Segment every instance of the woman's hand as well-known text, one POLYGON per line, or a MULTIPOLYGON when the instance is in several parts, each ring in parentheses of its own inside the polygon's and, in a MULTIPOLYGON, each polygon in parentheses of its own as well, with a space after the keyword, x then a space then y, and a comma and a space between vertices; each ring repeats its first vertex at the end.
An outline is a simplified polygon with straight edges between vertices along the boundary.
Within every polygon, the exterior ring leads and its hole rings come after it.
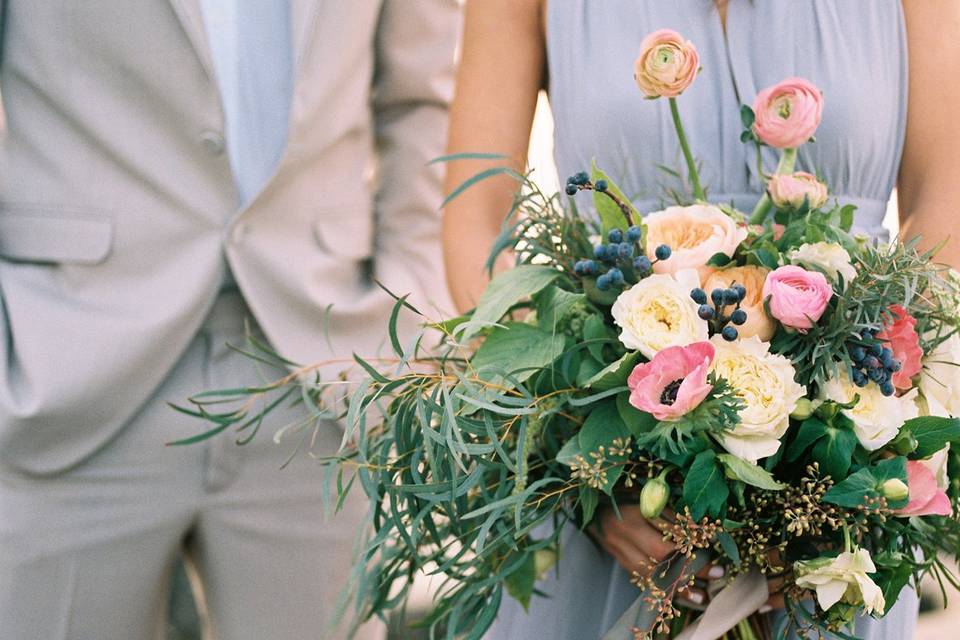
MULTIPOLYGON (((647 572, 651 566, 663 560, 677 549, 664 539, 665 521, 649 521, 642 514, 639 506, 633 505, 619 506, 620 518, 612 508, 606 507, 599 512, 599 525, 594 530, 595 537, 601 546, 616 559, 619 564, 630 574, 647 572)), ((680 592, 679 596, 693 604, 700 605, 705 603, 707 595, 705 591, 698 587, 691 587, 680 592)), ((723 577, 724 569, 717 565, 709 565, 698 573, 697 577, 704 579, 717 579, 723 577)))

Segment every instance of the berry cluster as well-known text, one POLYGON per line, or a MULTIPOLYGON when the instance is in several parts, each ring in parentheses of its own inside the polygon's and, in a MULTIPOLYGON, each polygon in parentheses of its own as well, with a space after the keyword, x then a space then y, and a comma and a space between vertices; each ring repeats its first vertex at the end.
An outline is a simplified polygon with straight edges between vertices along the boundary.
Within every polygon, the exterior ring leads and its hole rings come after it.
POLYGON ((847 350, 853 364, 851 375, 853 382, 859 387, 866 387, 871 381, 877 384, 884 396, 892 396, 896 390, 892 380, 893 375, 902 368, 902 363, 894 357, 894 353, 889 347, 885 347, 876 337, 878 330, 866 328, 860 332, 860 340, 847 342, 847 350))
POLYGON ((734 341, 739 337, 739 333, 735 326, 731 326, 729 323, 739 326, 744 324, 748 317, 746 311, 740 307, 748 291, 742 284, 734 284, 728 288, 716 288, 711 291, 708 302, 708 295, 702 288, 696 288, 691 291, 690 296, 699 306, 698 313, 699 317, 710 322, 712 333, 718 333, 727 341, 734 341), (735 308, 728 314, 726 312, 726 308, 731 306, 735 308))
POLYGON ((656 260, 652 261, 643 253, 639 243, 642 236, 642 230, 637 226, 630 226, 626 230, 612 229, 607 236, 608 244, 598 244, 594 249, 594 259, 579 260, 574 266, 574 272, 581 277, 597 276, 596 285, 599 290, 604 291, 629 283, 633 284, 652 273, 654 264, 670 258, 672 252, 669 246, 660 244, 655 251, 656 260))

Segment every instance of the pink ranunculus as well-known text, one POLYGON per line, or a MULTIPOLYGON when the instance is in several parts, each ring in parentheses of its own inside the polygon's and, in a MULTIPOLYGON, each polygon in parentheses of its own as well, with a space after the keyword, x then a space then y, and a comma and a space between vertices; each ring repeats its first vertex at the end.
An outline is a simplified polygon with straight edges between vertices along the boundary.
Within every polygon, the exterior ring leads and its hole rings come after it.
POLYGON ((907 484, 909 492, 909 503, 903 508, 896 511, 897 515, 904 516, 913 516, 936 515, 950 516, 952 512, 952 507, 949 499, 945 492, 939 488, 934 473, 920 461, 907 461, 907 484))
POLYGON ((811 209, 816 209, 827 203, 828 195, 827 187, 812 174, 798 171, 791 174, 774 174, 767 183, 767 188, 774 205, 781 209, 797 209, 801 207, 806 199, 811 209))
POLYGON ((879 340, 888 342, 894 356, 901 364, 901 369, 892 375, 892 381, 897 388, 908 389, 912 386, 911 378, 921 372, 923 352, 919 343, 919 337, 915 329, 916 319, 911 316, 906 309, 899 305, 893 305, 889 309, 894 318, 893 322, 888 322, 881 333, 876 334, 879 340))
POLYGON ((768 304, 771 315, 785 326, 802 331, 810 329, 820 319, 833 295, 833 290, 823 273, 815 271, 808 271, 798 266, 788 265, 777 268, 767 276, 763 289, 763 299, 769 298, 768 304))
POLYGON ((629 402, 636 408, 651 414, 659 420, 669 421, 678 419, 698 406, 713 389, 707 382, 707 375, 715 353, 715 347, 709 342, 703 341, 684 346, 669 347, 659 351, 650 362, 637 365, 629 376, 628 385, 630 392, 629 402))
POLYGON ((761 91, 756 97, 753 107, 755 114, 754 133, 767 145, 781 149, 798 147, 811 138, 821 121, 823 102, 822 94, 816 86, 803 78, 791 77, 761 91))
POLYGON ((651 33, 642 41, 639 54, 634 66, 636 82, 647 98, 665 97, 670 98, 678 96, 691 85, 699 69, 699 59, 697 51, 693 44, 675 31, 668 29, 662 29, 651 33))

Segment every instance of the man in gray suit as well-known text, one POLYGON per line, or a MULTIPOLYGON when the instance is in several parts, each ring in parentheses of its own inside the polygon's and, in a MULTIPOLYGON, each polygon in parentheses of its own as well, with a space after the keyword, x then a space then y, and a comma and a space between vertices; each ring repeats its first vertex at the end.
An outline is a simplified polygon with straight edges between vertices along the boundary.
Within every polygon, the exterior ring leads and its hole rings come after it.
MULTIPOLYGON (((320 469, 305 457, 279 471, 288 452, 264 436, 241 448, 224 436, 191 448, 164 448, 163 443, 196 434, 202 426, 165 406, 204 388, 236 387, 258 381, 258 369, 224 345, 244 338, 244 318, 285 357, 302 362, 327 361, 379 349, 392 300, 374 285, 374 278, 428 306, 445 303, 439 246, 439 175, 424 164, 442 150, 458 19, 456 0, 7 0, 0 82, 7 121, 0 145, 0 635, 5 640, 136 640, 156 637, 162 625, 166 580, 183 547, 202 577, 214 637, 229 640, 333 637, 324 629, 347 574, 363 504, 350 503, 342 520, 322 520, 320 469)), ((315 450, 334 451, 341 436, 332 424, 318 432, 315 450)))

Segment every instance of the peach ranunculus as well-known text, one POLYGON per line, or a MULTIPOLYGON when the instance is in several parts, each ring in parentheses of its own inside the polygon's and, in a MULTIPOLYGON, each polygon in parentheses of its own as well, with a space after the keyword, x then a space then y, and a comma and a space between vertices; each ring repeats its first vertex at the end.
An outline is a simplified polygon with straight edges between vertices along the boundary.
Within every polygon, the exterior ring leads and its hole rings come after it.
POLYGON ((712 385, 707 383, 707 375, 715 353, 715 347, 707 340, 684 346, 673 346, 659 351, 650 362, 637 365, 627 379, 630 392, 629 403, 638 409, 649 413, 659 420, 676 420, 693 410, 705 399, 712 389, 712 385))
POLYGON ((916 319, 911 316, 906 309, 899 305, 893 305, 889 309, 894 321, 886 323, 883 330, 875 336, 879 340, 888 342, 894 356, 901 364, 901 368, 892 375, 892 382, 898 389, 909 389, 912 385, 911 378, 921 372, 923 353, 919 343, 919 337, 916 331, 916 319))
POLYGON ((763 302, 763 286, 770 269, 762 266, 747 265, 743 266, 718 269, 714 269, 704 278, 702 287, 707 293, 717 288, 727 289, 734 284, 742 284, 746 290, 745 298, 741 303, 741 308, 747 313, 747 321, 742 325, 737 327, 740 338, 747 338, 756 336, 763 341, 769 341, 775 333, 776 323, 766 312, 763 302))
POLYGON ((687 206, 672 206, 660 211, 649 214, 644 221, 648 229, 647 246, 650 259, 654 260, 656 247, 665 244, 673 251, 669 259, 654 263, 654 271, 658 273, 672 273, 689 268, 697 269, 702 279, 711 269, 705 264, 714 254, 721 253, 732 257, 738 246, 748 235, 747 228, 737 223, 716 206, 705 204, 696 204, 687 206))
POLYGON ((811 209, 816 209, 824 205, 828 199, 828 193, 827 186, 810 173, 797 171, 791 174, 774 174, 767 183, 767 189, 774 205, 780 209, 799 209, 806 199, 811 209))
POLYGON ((791 77, 761 91, 756 97, 753 108, 755 114, 754 131, 759 139, 769 146, 782 149, 799 147, 813 136, 821 120, 823 104, 822 94, 816 86, 803 78, 791 77))
POLYGON ((816 271, 809 271, 795 265, 787 265, 774 270, 767 276, 763 290, 764 299, 769 298, 769 306, 770 314, 785 326, 802 331, 812 328, 824 313, 833 295, 833 289, 823 273, 816 271))
POLYGON ((949 499, 944 490, 939 487, 934 473, 921 461, 909 460, 907 464, 909 503, 904 507, 896 511, 896 515, 905 517, 910 516, 938 515, 947 516, 952 515, 952 507, 949 499))
POLYGON ((646 97, 650 99, 661 97, 673 98, 678 96, 691 85, 699 69, 699 59, 697 51, 693 44, 675 31, 668 29, 662 29, 651 33, 642 41, 639 55, 635 62, 635 80, 646 97))

